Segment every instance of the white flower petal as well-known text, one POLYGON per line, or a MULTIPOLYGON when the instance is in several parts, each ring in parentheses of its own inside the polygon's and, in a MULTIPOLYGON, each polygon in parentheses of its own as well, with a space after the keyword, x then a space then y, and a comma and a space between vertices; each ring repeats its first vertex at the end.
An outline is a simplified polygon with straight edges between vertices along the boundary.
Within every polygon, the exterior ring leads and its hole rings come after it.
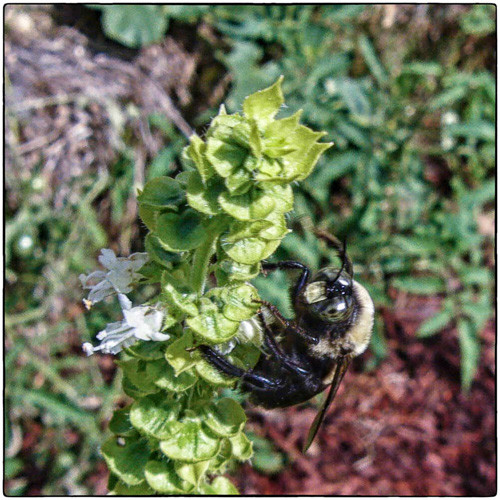
POLYGON ((101 249, 101 254, 98 258, 99 262, 106 268, 108 269, 112 269, 116 264, 117 260, 117 258, 113 250, 109 249, 101 249))

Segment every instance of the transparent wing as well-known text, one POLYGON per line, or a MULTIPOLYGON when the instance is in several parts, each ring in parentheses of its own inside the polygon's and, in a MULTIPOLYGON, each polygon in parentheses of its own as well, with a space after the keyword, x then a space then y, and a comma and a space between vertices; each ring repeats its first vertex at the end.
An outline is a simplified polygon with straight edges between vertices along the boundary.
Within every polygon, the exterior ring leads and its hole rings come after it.
POLYGON ((337 362, 331 386, 328 395, 313 422, 311 426, 303 450, 304 454, 310 446, 316 435, 320 426, 323 421, 327 411, 337 392, 338 388, 351 361, 351 357, 347 356, 337 362))

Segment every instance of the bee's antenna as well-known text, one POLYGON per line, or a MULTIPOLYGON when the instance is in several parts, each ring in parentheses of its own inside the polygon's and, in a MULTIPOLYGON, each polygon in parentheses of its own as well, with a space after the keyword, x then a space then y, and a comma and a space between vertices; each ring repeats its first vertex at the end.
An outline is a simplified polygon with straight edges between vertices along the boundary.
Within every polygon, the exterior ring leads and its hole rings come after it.
POLYGON ((352 280, 353 274, 353 268, 351 260, 347 254, 346 247, 346 239, 342 242, 335 236, 322 229, 314 229, 314 233, 320 238, 324 240, 329 244, 330 244, 337 250, 342 261, 342 266, 337 277, 336 277, 335 281, 337 280, 343 270, 345 270, 352 280))

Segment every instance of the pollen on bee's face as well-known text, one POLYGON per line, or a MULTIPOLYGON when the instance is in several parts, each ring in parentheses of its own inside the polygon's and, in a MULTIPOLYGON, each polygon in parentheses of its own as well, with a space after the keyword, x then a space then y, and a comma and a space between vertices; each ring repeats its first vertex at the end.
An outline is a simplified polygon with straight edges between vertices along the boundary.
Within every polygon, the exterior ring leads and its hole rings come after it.
POLYGON ((318 282, 313 282, 308 285, 305 290, 303 295, 306 303, 311 304, 322 301, 327 299, 327 285, 325 281, 316 281, 318 282))

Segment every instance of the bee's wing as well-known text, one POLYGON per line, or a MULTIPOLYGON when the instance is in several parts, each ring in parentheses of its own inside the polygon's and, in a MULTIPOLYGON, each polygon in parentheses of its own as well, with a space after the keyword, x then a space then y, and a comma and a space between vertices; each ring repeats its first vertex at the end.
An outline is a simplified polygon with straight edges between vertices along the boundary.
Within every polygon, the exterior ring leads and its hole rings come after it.
POLYGON ((303 450, 304 454, 310 446, 320 426, 323 421, 327 411, 336 394, 337 390, 350 363, 352 357, 346 356, 337 362, 333 378, 328 395, 313 422, 311 426, 303 450))

